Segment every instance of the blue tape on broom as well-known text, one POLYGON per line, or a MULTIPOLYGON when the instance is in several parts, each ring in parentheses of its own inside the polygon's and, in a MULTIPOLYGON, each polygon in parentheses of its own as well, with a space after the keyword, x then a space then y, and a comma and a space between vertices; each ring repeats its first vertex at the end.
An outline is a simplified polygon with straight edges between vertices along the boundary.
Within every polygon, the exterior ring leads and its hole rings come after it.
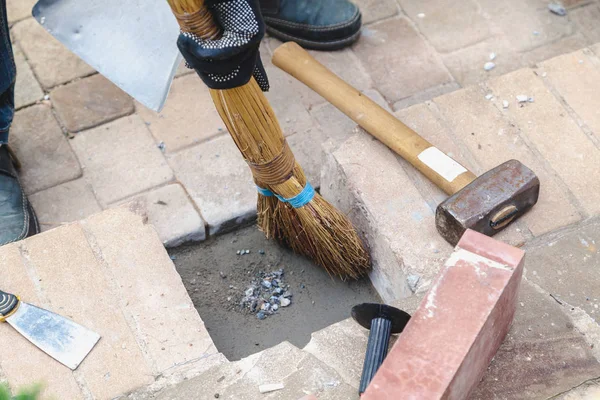
POLYGON ((267 197, 272 196, 276 196, 280 201, 289 203, 292 207, 296 208, 300 208, 309 203, 313 199, 315 195, 315 191, 311 184, 307 182, 307 183, 301 192, 297 195, 291 198, 287 199, 280 196, 267 189, 256 186, 259 193, 267 197))

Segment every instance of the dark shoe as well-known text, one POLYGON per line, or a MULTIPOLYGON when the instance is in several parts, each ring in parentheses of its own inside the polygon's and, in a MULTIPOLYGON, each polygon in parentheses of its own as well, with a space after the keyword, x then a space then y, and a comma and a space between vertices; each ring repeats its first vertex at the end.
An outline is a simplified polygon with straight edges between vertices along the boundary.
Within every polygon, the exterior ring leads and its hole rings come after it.
POLYGON ((15 157, 11 155, 7 145, 0 145, 0 246, 9 243, 17 241, 33 235, 39 233, 39 226, 36 216, 22 189, 17 175, 15 166, 18 164, 15 157))
POLYGON ((320 50, 335 50, 348 46, 357 40, 360 35, 361 23, 361 14, 357 6, 347 0, 260 0, 261 12, 264 18, 267 32, 271 35, 283 41, 293 41, 306 48, 320 50))

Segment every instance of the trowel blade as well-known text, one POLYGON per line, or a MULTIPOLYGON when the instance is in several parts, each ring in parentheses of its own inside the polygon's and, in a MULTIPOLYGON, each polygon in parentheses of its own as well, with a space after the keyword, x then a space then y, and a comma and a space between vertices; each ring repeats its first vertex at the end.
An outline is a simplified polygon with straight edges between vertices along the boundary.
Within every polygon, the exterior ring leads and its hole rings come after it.
POLYGON ((181 59, 176 43, 179 32, 179 28, 166 0, 39 0, 32 12, 34 17, 48 32, 79 57, 135 99, 147 107, 159 112, 164 105, 171 83, 181 59))

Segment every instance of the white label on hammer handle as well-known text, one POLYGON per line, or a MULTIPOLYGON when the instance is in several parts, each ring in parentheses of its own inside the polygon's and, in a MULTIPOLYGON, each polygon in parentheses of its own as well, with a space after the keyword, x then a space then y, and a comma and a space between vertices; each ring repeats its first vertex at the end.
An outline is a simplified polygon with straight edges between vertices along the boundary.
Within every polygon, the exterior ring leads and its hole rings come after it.
POLYGON ((430 147, 423 151, 418 155, 418 159, 450 183, 458 176, 467 171, 468 170, 435 147, 430 147))

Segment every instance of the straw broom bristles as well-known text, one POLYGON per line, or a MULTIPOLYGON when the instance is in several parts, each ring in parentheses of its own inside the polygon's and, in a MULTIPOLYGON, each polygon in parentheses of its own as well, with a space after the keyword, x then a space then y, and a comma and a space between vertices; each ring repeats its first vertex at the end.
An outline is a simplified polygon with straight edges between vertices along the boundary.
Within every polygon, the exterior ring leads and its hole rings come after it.
MULTIPOLYGON (((258 204, 258 225, 268 238, 273 238, 291 247, 294 251, 305 255, 326 269, 328 273, 344 278, 358 278, 370 270, 370 258, 355 230, 349 220, 317 193, 309 203, 299 208, 295 208, 273 197, 259 195, 258 204)), ((251 79, 249 83, 243 86, 226 90, 209 90, 213 101, 230 134, 246 161, 252 164, 267 164, 282 153, 285 140, 273 111, 255 80, 251 79)), ((301 166, 296 162, 290 177, 286 176, 284 181, 269 184, 257 181, 257 185, 286 198, 292 198, 301 192, 307 183, 301 166)), ((203 0, 167 0, 176 15, 192 15, 203 7, 203 0)), ((212 20, 203 20, 201 29, 194 29, 194 33, 200 37, 213 38, 218 34, 218 29, 212 20)))

